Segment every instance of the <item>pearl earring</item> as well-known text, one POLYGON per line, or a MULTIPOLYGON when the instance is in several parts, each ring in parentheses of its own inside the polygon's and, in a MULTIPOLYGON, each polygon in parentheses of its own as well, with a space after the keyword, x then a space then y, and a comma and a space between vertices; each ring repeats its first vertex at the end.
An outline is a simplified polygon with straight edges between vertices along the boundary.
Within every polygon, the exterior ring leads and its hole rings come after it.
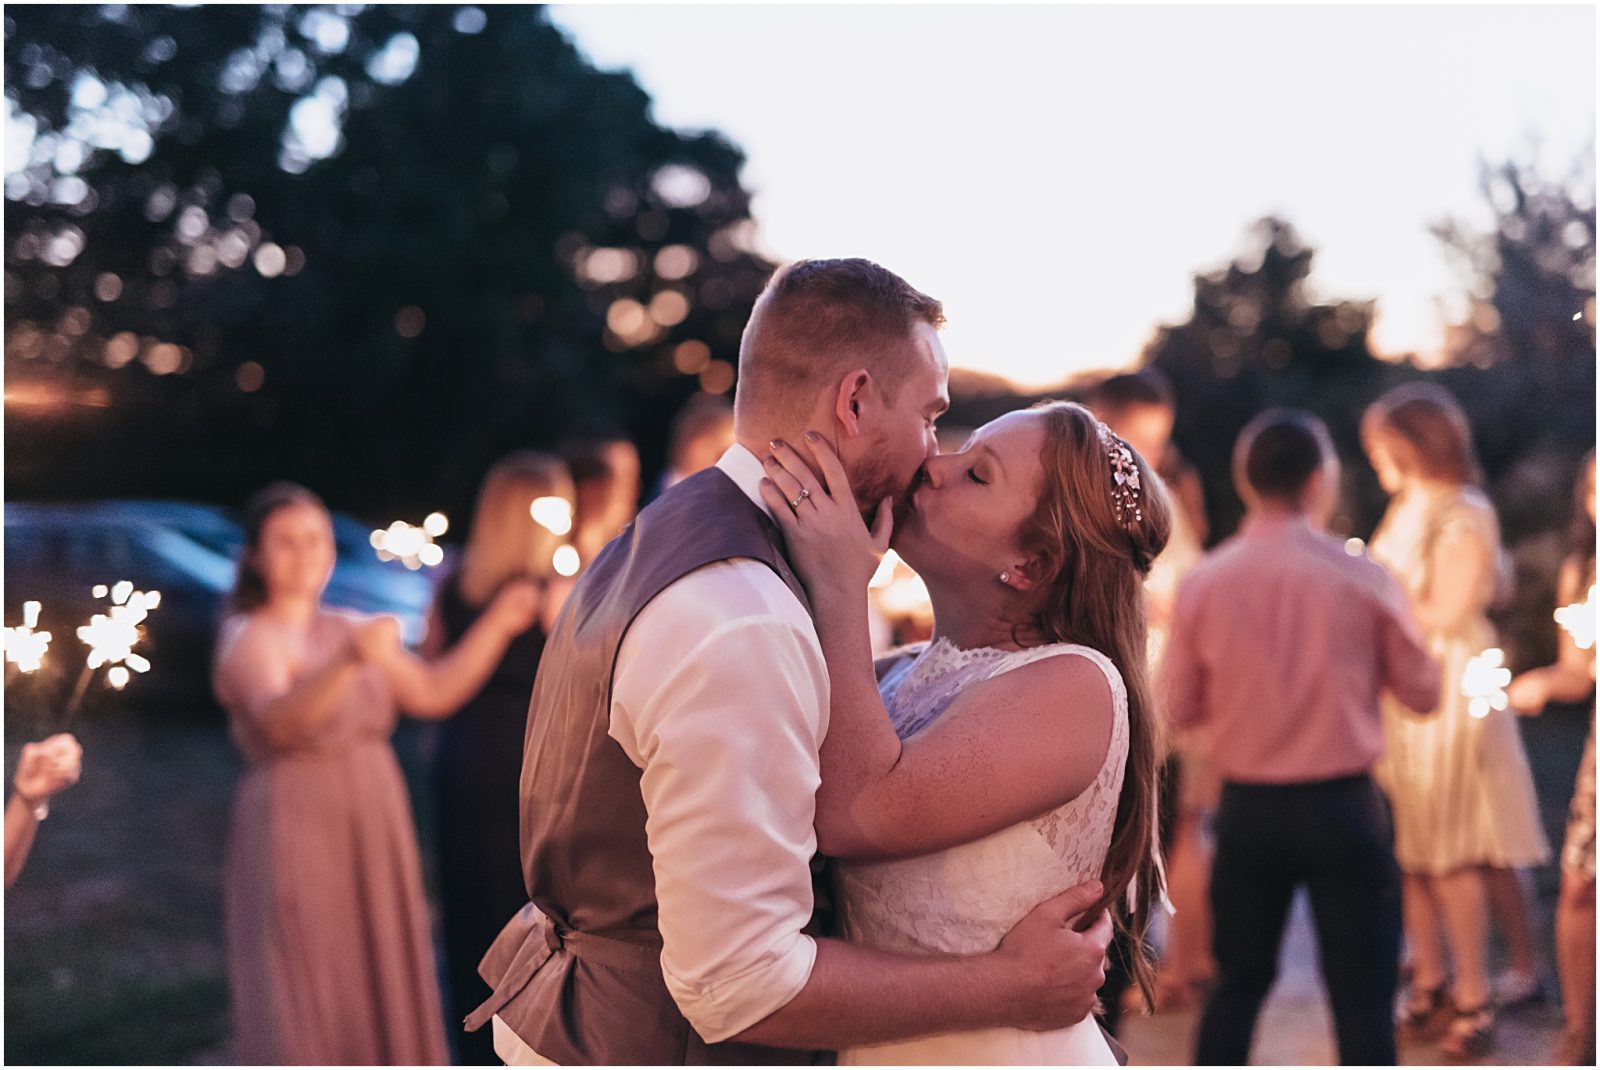
POLYGON ((1009 571, 1002 571, 999 575, 999 581, 1004 584, 1009 583, 1010 577, 1009 571))

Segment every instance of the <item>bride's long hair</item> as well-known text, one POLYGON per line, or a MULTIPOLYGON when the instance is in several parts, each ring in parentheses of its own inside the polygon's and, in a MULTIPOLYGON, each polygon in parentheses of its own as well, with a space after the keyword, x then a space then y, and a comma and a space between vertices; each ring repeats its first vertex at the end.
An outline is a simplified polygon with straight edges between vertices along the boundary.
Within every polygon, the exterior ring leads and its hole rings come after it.
POLYGON ((1112 497, 1118 486, 1108 451, 1110 443, 1120 444, 1086 408, 1071 402, 1047 402, 1035 407, 1045 418, 1046 442, 1041 455, 1046 477, 1038 508, 1020 532, 1021 549, 1037 563, 1033 593, 1016 637, 1019 642, 1068 642, 1088 646, 1108 656, 1122 675, 1128 697, 1130 738, 1128 758, 1110 845, 1100 878, 1105 890, 1096 908, 1109 907, 1116 927, 1130 936, 1131 972, 1152 1007, 1154 998, 1153 972, 1143 941, 1152 906, 1164 893, 1155 847, 1159 733, 1149 677, 1143 579, 1168 540, 1172 511, 1165 488, 1146 460, 1128 447, 1138 472, 1138 507, 1119 509, 1112 497))

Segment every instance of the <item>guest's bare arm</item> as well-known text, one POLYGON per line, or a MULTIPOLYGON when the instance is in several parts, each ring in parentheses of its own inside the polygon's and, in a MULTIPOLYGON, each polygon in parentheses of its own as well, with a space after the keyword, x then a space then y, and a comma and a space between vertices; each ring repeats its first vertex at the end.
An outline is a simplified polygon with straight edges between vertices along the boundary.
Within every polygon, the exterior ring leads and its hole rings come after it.
MULTIPOLYGON (((1513 708, 1524 714, 1538 714, 1551 702, 1578 702, 1588 697, 1595 688, 1595 659, 1593 650, 1583 650, 1577 646, 1570 633, 1562 629, 1558 636, 1557 662, 1522 673, 1507 689, 1513 708)), ((1558 602, 1563 606, 1581 602, 1588 592, 1582 587, 1584 577, 1576 563, 1570 560, 1563 565, 1558 583, 1558 602)))
POLYGON ((444 718, 456 712, 487 682, 514 637, 531 625, 539 609, 538 591, 530 582, 518 581, 502 590, 455 645, 430 661, 413 655, 398 644, 397 634, 394 642, 386 643, 379 659, 401 710, 421 718, 444 718))
POLYGON ((293 654, 259 624, 247 618, 225 630, 213 677, 214 690, 223 705, 243 715, 273 746, 292 747, 308 739, 324 723, 359 675, 363 658, 357 632, 351 634, 334 656, 316 670, 300 673, 293 654))

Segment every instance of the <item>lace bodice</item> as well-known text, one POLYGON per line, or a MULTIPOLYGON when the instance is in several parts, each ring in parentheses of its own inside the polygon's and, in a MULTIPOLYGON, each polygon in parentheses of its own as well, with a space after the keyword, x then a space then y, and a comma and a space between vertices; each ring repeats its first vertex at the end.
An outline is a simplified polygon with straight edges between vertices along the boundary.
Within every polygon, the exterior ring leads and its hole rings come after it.
POLYGON ((846 935, 851 940, 886 949, 969 954, 992 950, 1009 930, 1038 903, 1082 881, 1098 878, 1108 849, 1124 776, 1129 743, 1127 694, 1120 673, 1103 653, 1079 645, 1057 644, 1015 651, 986 648, 965 651, 938 639, 913 660, 893 666, 879 685, 899 738, 907 740, 933 723, 964 688, 1045 657, 1079 655, 1098 665, 1109 682, 1114 702, 1114 724, 1106 755, 1093 784, 1076 798, 1043 816, 1000 830, 976 841, 928 855, 885 862, 837 864, 836 879, 846 935))

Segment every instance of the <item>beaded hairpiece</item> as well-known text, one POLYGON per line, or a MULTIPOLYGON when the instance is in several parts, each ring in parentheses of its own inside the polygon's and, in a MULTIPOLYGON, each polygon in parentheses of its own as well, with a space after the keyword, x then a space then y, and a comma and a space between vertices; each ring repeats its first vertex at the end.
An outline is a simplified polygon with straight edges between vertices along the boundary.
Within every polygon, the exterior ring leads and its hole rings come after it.
POLYGON ((1112 499, 1119 525, 1126 527, 1131 523, 1142 521, 1141 487, 1139 469, 1131 449, 1126 443, 1102 422, 1099 426, 1101 440, 1105 446, 1113 477, 1112 499))

